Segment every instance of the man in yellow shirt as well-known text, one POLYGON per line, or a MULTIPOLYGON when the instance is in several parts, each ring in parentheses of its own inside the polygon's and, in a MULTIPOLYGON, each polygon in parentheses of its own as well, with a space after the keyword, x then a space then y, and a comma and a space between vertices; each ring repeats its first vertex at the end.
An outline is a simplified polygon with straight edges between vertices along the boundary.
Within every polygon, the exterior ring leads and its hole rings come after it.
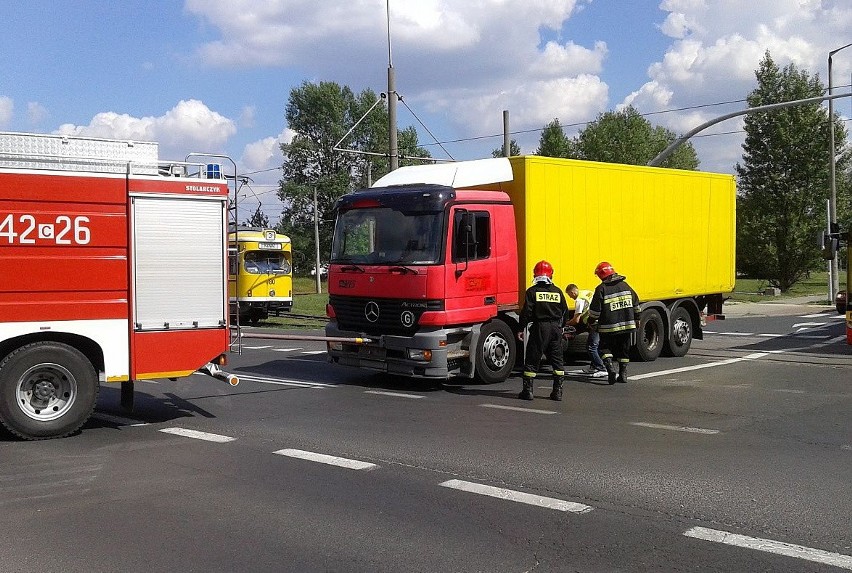
POLYGON ((594 291, 582 290, 575 284, 571 283, 566 288, 566 294, 575 301, 574 313, 566 325, 573 327, 579 332, 585 330, 589 331, 586 347, 591 361, 589 366, 581 371, 585 375, 595 377, 607 377, 605 366, 598 351, 600 336, 596 329, 588 326, 588 311, 594 291))

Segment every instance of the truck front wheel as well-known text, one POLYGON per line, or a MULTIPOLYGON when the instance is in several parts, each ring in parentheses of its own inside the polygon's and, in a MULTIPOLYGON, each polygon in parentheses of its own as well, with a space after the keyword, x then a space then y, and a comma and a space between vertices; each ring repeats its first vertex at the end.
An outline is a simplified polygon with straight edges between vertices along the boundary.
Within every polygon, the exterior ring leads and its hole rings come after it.
POLYGON ((663 321, 658 311, 654 309, 647 309, 641 312, 639 326, 637 330, 637 338, 635 346, 635 350, 640 360, 648 362, 654 361, 660 355, 665 338, 663 321))
POLYGON ((475 353, 475 372, 476 378, 485 383, 492 384, 506 380, 515 364, 517 347, 512 331, 506 323, 500 320, 492 320, 481 327, 475 353))
POLYGON ((67 436, 80 428, 90 416, 96 404, 99 387, 96 372, 90 361, 78 350, 65 344, 49 341, 42 341, 29 344, 17 349, 0 361, 0 423, 15 435, 25 439, 41 439, 67 436))

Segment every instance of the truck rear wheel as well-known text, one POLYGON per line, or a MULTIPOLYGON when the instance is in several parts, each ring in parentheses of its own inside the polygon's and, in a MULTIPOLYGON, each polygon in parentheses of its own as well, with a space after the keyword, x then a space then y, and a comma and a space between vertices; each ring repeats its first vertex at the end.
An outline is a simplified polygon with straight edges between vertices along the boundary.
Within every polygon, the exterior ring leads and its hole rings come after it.
POLYGON ((506 323, 500 320, 493 320, 482 326, 475 351, 475 372, 476 378, 485 383, 492 384, 506 380, 515 364, 517 347, 512 331, 506 323))
POLYGON ((680 306, 675 309, 671 315, 671 322, 666 349, 668 354, 675 357, 681 357, 687 354, 693 338, 693 332, 692 319, 688 311, 684 307, 680 306))
POLYGON ((640 319, 635 348, 636 353, 639 359, 643 361, 650 362, 656 360, 660 354, 665 340, 663 321, 658 311, 654 309, 645 309, 640 315, 640 319))
POLYGON ((78 350, 65 344, 49 341, 30 343, 12 352, 0 362, 0 423, 15 435, 25 439, 41 439, 67 436, 80 428, 90 416, 96 404, 99 387, 96 372, 90 361, 78 350))

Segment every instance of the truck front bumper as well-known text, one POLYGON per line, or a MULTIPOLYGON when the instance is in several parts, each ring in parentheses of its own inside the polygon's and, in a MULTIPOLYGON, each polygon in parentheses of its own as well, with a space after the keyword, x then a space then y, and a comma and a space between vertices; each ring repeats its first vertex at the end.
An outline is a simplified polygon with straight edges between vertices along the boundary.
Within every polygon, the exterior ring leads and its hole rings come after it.
POLYGON ((438 329, 419 332, 411 336, 380 335, 376 336, 354 331, 340 329, 337 322, 333 320, 326 325, 325 334, 329 337, 352 338, 369 338, 373 342, 361 344, 333 342, 327 343, 329 360, 334 363, 416 378, 447 379, 460 372, 461 361, 452 357, 459 354, 459 350, 448 345, 448 330, 438 329))

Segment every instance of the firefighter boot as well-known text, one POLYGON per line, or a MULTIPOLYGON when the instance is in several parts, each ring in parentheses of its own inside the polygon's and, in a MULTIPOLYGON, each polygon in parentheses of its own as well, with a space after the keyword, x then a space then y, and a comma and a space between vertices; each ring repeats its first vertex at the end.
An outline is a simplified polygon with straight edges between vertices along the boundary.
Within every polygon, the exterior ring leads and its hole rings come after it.
POLYGON ((553 384, 553 389, 550 395, 550 399, 557 401, 562 401, 563 391, 563 386, 564 380, 561 376, 554 379, 553 384))
POLYGON ((533 400, 533 378, 523 378, 523 388, 518 397, 519 399, 526 400, 533 400))
POLYGON ((608 357, 603 360, 608 376, 608 384, 615 384, 617 376, 616 366, 614 365, 611 357, 608 357))
POLYGON ((618 375, 616 381, 619 383, 628 383, 627 372, 628 362, 619 362, 619 370, 618 375))

